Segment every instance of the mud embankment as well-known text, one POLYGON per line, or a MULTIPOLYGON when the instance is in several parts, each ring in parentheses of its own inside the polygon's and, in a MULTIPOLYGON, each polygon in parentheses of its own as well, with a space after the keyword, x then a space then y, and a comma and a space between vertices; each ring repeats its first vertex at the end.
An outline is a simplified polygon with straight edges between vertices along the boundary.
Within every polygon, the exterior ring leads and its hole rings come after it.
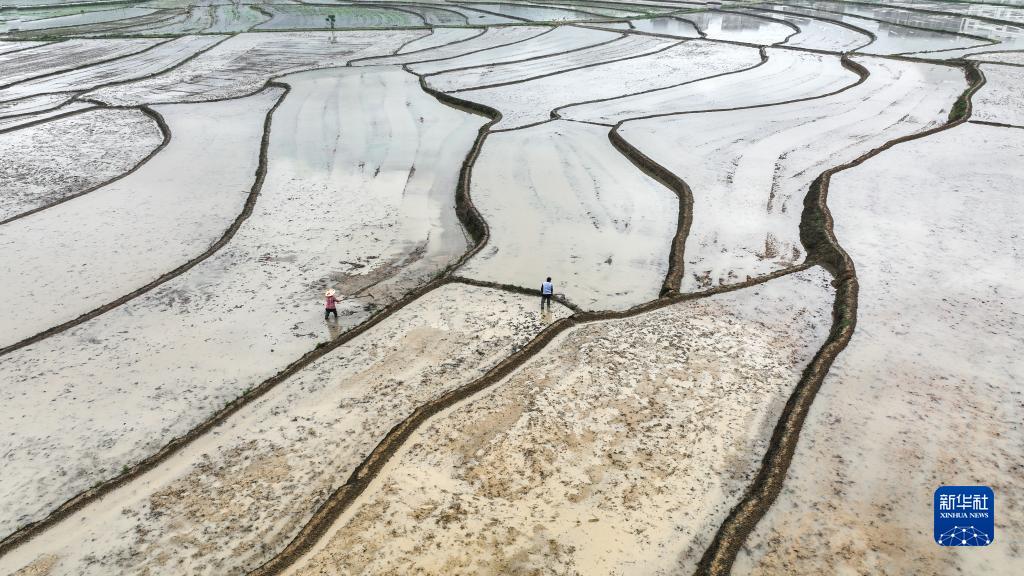
POLYGON ((729 574, 740 547, 779 494, 798 442, 800 431, 816 395, 832 363, 849 342, 856 327, 859 287, 854 262, 835 236, 832 216, 827 205, 830 179, 835 173, 855 167, 872 157, 900 143, 926 137, 966 122, 971 114, 971 97, 984 83, 984 77, 976 65, 967 63, 964 67, 968 87, 956 102, 963 102, 961 111, 942 126, 889 141, 845 164, 828 169, 813 181, 805 198, 800 229, 801 241, 807 251, 807 261, 822 265, 835 276, 836 298, 833 308, 833 325, 828 339, 805 370, 802 377, 788 401, 775 428, 760 470, 739 504, 735 506, 721 526, 698 566, 695 576, 725 576, 729 574))

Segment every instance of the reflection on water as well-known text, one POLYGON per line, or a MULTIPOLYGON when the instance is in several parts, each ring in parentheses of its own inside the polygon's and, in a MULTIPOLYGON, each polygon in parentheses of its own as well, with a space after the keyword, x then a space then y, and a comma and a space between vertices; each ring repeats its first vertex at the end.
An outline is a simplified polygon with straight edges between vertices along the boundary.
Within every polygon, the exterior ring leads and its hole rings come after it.
POLYGON ((986 45, 985 40, 962 35, 963 18, 958 16, 920 13, 911 13, 905 10, 895 10, 885 7, 858 6, 829 2, 803 2, 797 0, 793 3, 780 5, 761 5, 774 9, 827 19, 836 20, 870 32, 876 35, 877 39, 859 52, 880 54, 893 54, 960 49, 986 45))
POLYGON ((633 26, 636 30, 685 38, 691 38, 700 36, 694 24, 688 21, 672 17, 660 17, 656 18, 632 21, 633 26))
POLYGON ((686 18, 694 23, 703 31, 709 35, 719 32, 756 31, 766 26, 774 25, 771 21, 743 14, 727 12, 703 12, 686 14, 686 18))
MULTIPOLYGON (((975 19, 970 16, 975 15, 1024 22, 1024 10, 1018 8, 941 2, 904 2, 873 6, 826 1, 809 1, 795 0, 798 5, 834 12, 876 19, 884 22, 880 29, 891 35, 903 35, 908 33, 901 26, 910 26, 957 34, 969 34, 1002 41, 1024 37, 1024 27, 1008 23, 1004 24, 975 19), (946 12, 946 14, 913 10, 902 6, 917 7, 946 12)), ((1023 4, 1024 0, 1017 0, 1023 4)))

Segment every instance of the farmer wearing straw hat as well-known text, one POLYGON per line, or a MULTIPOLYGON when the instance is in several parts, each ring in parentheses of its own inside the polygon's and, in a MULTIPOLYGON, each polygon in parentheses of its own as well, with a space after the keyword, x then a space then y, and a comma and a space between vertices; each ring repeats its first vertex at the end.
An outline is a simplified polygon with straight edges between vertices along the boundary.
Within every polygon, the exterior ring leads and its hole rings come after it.
POLYGON ((338 318, 336 306, 337 301, 336 296, 336 291, 333 289, 328 289, 325 293, 325 321, 329 320, 329 315, 333 314, 336 322, 338 318))

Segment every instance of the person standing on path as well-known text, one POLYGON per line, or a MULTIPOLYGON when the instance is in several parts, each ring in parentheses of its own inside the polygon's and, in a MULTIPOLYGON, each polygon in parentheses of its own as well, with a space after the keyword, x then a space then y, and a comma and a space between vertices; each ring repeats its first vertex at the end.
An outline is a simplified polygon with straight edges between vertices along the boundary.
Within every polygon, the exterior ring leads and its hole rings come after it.
POLYGON ((542 282, 541 291, 542 300, 541 303, 541 308, 543 311, 545 304, 550 311, 552 297, 554 292, 554 289, 551 277, 547 277, 546 281, 542 282))
POLYGON ((336 297, 336 291, 333 289, 328 289, 325 293, 325 321, 329 320, 329 315, 333 314, 336 322, 338 318, 336 307, 337 300, 336 297))

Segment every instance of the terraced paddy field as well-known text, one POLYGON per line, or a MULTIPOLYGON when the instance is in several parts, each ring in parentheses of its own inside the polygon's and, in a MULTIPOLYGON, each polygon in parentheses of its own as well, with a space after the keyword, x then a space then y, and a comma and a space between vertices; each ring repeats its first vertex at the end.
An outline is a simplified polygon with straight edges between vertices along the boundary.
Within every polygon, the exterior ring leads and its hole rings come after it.
POLYGON ((9 0, 0 11, 0 575, 555 574, 561 575, 1024 574, 1024 9, 1019 3, 828 1, 706 3, 669 0, 423 1, 152 0, 93 3, 9 0), (969 502, 953 536, 943 535, 937 488, 988 486, 991 500, 969 502))

